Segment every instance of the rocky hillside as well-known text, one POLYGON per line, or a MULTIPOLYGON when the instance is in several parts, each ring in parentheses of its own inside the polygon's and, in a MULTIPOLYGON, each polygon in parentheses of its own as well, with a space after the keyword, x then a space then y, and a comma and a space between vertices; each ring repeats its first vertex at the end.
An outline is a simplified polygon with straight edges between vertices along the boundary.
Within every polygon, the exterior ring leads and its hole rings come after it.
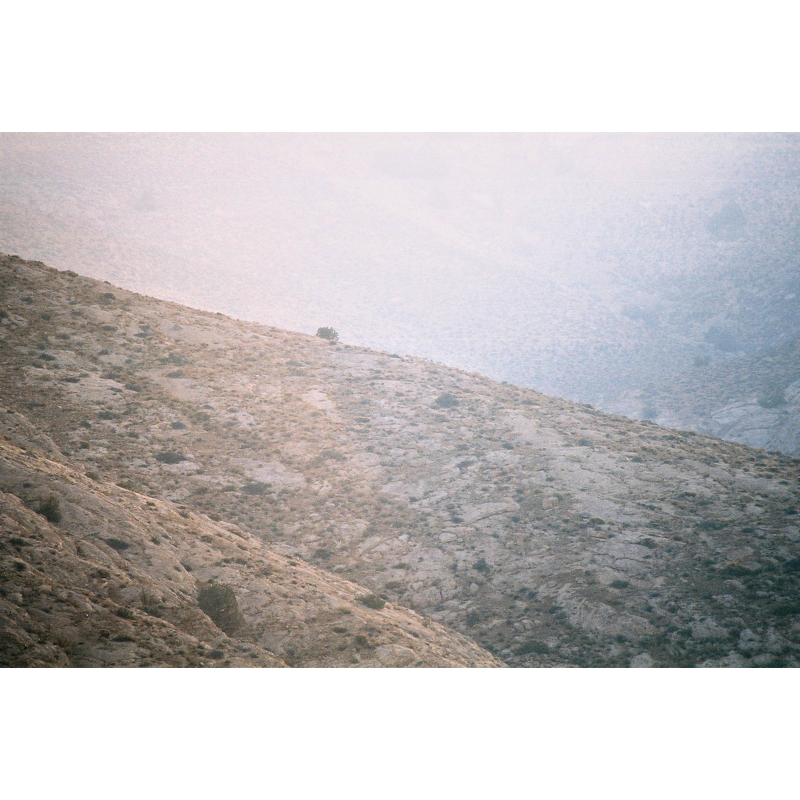
POLYGON ((643 666, 796 665, 800 649, 800 524, 797 516, 800 462, 790 457, 626 419, 420 359, 347 346, 146 298, 88 278, 7 256, 0 265, 0 338, 5 435, 3 472, 4 650, 12 662, 82 663, 493 664, 493 655, 509 665, 643 666), (62 519, 45 520, 56 503, 62 519))

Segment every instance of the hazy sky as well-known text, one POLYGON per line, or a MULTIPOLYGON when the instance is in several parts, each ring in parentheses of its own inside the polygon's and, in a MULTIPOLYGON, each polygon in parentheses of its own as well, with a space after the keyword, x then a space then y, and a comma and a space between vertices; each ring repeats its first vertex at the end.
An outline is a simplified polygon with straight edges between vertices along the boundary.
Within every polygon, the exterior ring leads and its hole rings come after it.
MULTIPOLYGON (((345 342, 423 356, 577 399, 600 401, 621 386, 641 384, 651 369, 673 369, 704 348, 709 327, 751 326, 745 294, 755 271, 775 283, 775 299, 790 293, 797 278, 798 138, 792 135, 652 134, 488 134, 44 135, 4 134, 0 140, 0 249, 156 296, 308 333, 325 324, 336 328, 345 342)), ((740 340, 760 346, 782 331, 764 332, 762 322, 740 340)), ((761 297, 750 316, 765 313, 761 297)))

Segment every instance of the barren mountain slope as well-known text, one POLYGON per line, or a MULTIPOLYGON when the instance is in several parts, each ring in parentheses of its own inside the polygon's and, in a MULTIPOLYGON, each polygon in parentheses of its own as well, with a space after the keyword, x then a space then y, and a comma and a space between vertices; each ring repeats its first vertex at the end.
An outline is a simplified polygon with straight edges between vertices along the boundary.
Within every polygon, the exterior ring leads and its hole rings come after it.
POLYGON ((9 408, 23 412, 61 448, 75 468, 138 493, 177 504, 184 514, 237 524, 286 557, 350 578, 394 603, 410 607, 456 629, 513 665, 795 665, 800 650, 798 460, 708 438, 635 422, 418 359, 339 345, 146 298, 39 264, 8 257, 2 263, 2 319, 3 399, 9 408))
POLYGON ((232 524, 215 523, 204 516, 177 511, 170 502, 159 501, 92 479, 59 460, 57 453, 40 451, 31 445, 24 417, 1 408, 7 432, 16 435, 0 439, 1 526, 0 563, 3 577, 0 664, 13 665, 135 666, 139 665, 308 666, 498 666, 494 659, 465 638, 411 612, 381 602, 360 587, 311 566, 270 552, 261 541, 232 524))
MULTIPOLYGON (((409 611, 378 602, 360 587, 311 566, 270 552, 261 541, 232 525, 176 510, 169 502, 158 501, 86 477, 55 457, 4 437, 0 439, 1 525, 0 561, 3 577, 0 663, 11 665, 137 666, 141 665, 204 666, 498 666, 494 659, 465 638, 409 611)), ((7 427, 26 427, 20 415, 2 408, 7 427)))

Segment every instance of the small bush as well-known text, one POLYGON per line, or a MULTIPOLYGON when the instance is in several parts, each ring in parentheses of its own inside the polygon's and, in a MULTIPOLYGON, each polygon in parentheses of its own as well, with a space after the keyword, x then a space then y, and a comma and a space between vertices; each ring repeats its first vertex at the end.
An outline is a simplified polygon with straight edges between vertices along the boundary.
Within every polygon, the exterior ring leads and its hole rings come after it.
POLYGON ((227 634, 232 635, 244 625, 245 621, 239 609, 235 593, 231 587, 223 584, 209 583, 200 587, 198 594, 198 604, 201 610, 208 615, 217 626, 227 634))
POLYGON ((658 409, 652 405, 646 405, 642 410, 641 415, 643 420, 648 421, 653 421, 658 417, 659 413, 658 409))
POLYGON ((711 531, 722 530, 727 527, 725 523, 717 520, 703 520, 695 525, 696 530, 701 531, 711 531))
POLYGON ((357 597, 358 602, 367 607, 376 610, 380 610, 384 608, 385 602, 382 598, 374 594, 368 594, 357 597))
POLYGON ((610 587, 617 589, 625 589, 630 585, 628 581, 624 580, 616 579, 611 582, 610 587))
POLYGON ((155 455, 156 460, 162 463, 169 464, 176 464, 187 460, 186 456, 176 451, 166 450, 168 451, 163 451, 155 455))
POLYGON ((473 564, 473 568, 477 571, 483 573, 489 573, 490 568, 485 559, 481 557, 478 561, 473 564))
POLYGON ((316 336, 333 342, 338 341, 339 337, 337 331, 330 327, 319 327, 316 333, 316 336))
POLYGON ((739 577, 752 574, 752 570, 748 567, 740 562, 735 561, 733 562, 728 562, 723 569, 724 574, 735 577, 739 577))
POLYGON ((471 611, 466 615, 465 622, 467 626, 472 627, 478 624, 481 620, 480 614, 475 611, 471 611))
POLYGON ((435 400, 434 405, 441 408, 449 408, 458 406, 460 401, 454 394, 445 392, 443 393, 435 400))
POLYGON ((41 503, 38 513, 45 517, 49 521, 54 524, 60 523, 62 517, 58 498, 51 494, 48 498, 41 503))
POLYGON ((241 490, 243 493, 251 495, 263 495, 270 491, 271 485, 267 483, 259 482, 252 482, 243 486, 241 490))
POLYGON ((118 552, 122 552, 130 547, 129 543, 123 540, 112 537, 105 539, 106 542, 110 547, 118 552))
POLYGON ((171 353, 168 357, 161 359, 161 363, 168 364, 172 364, 178 366, 184 366, 186 363, 186 359, 182 355, 175 353, 171 353))

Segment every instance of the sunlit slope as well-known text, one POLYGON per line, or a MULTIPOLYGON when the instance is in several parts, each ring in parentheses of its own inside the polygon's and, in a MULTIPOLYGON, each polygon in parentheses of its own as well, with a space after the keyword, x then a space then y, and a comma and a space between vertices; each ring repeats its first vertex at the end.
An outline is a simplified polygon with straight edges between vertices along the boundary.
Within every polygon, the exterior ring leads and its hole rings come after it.
POLYGON ((337 344, 146 298, 36 263, 5 259, 2 264, 3 402, 24 413, 59 446, 73 467, 193 515, 235 524, 284 557, 351 580, 398 606, 407 606, 467 635, 511 665, 795 665, 800 646, 798 461, 711 438, 642 424, 426 361, 337 344))

